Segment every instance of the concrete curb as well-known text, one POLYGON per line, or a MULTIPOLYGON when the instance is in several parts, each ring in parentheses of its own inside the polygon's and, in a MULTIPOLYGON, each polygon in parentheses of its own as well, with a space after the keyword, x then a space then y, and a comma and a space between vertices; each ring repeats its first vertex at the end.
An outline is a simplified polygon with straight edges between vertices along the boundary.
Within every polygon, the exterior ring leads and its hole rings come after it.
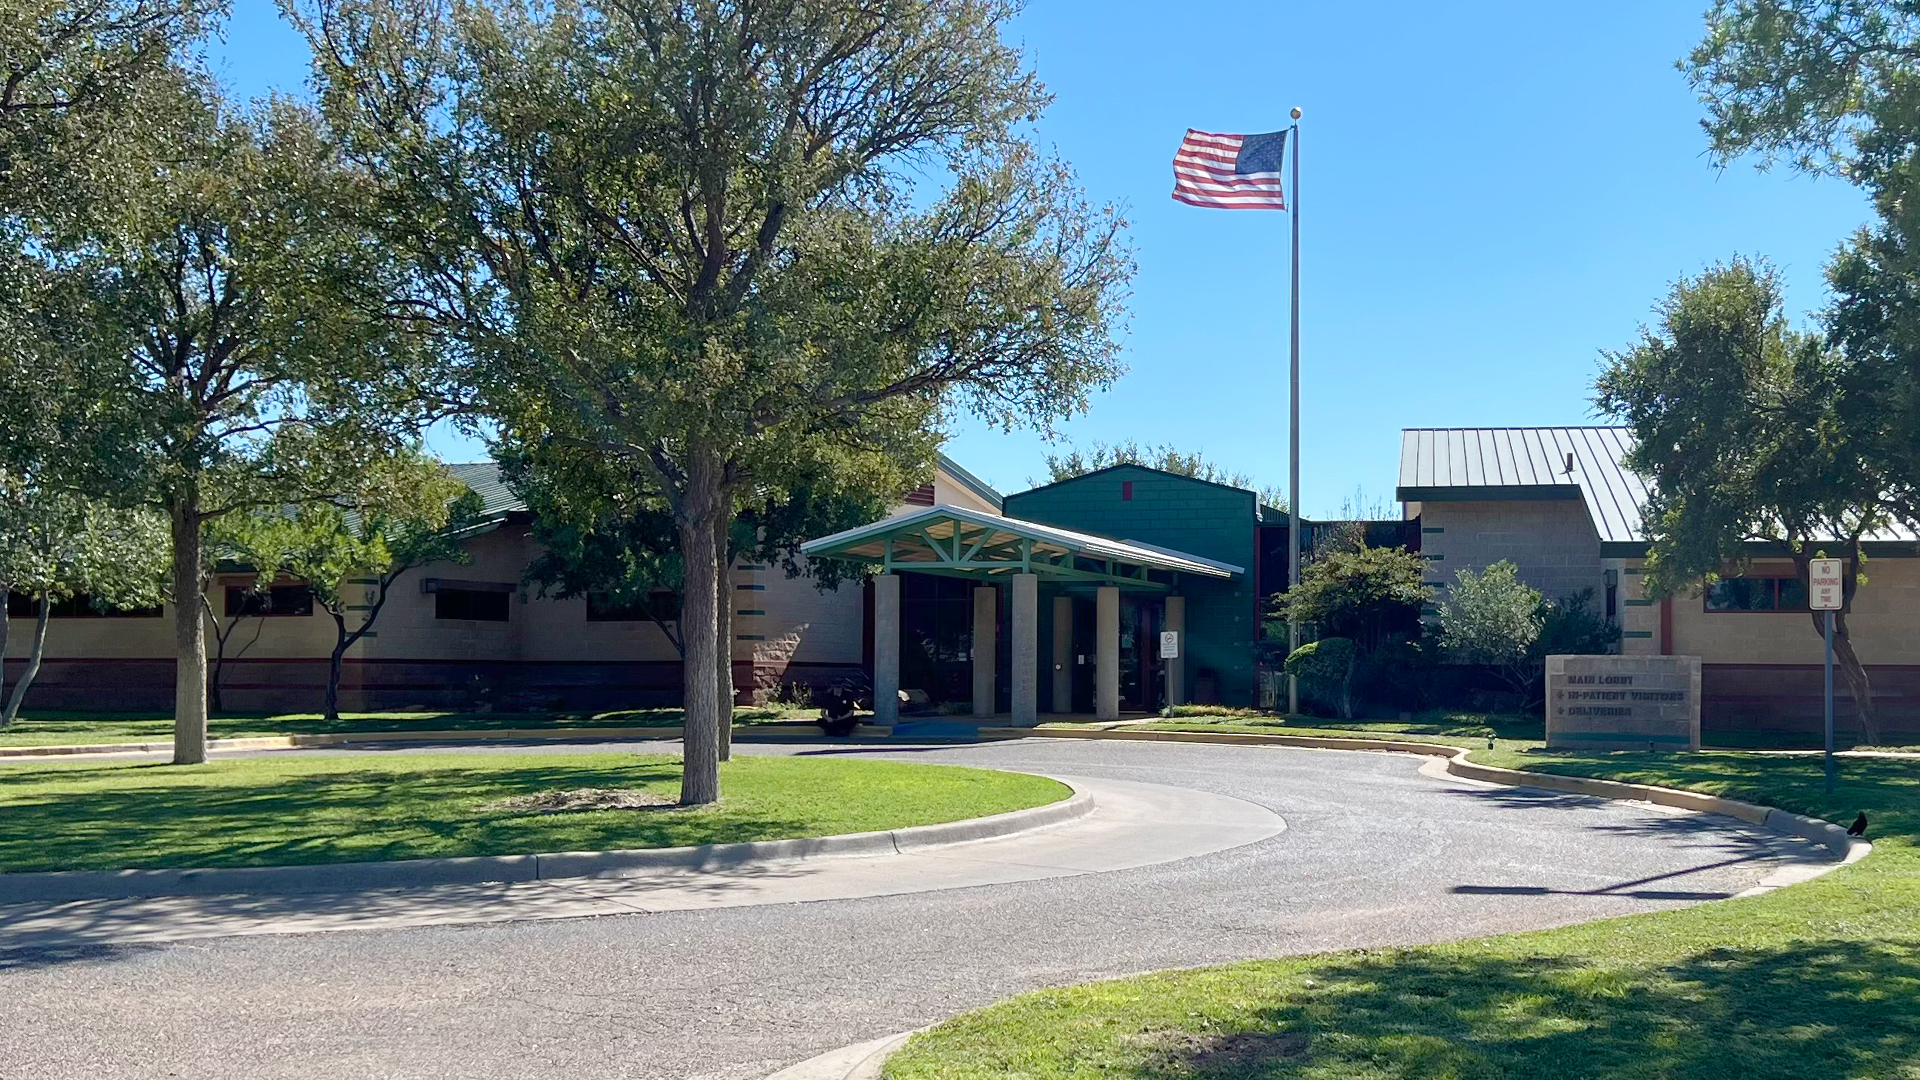
POLYGON ((523 882, 590 877, 619 877, 667 869, 699 870, 733 868, 752 863, 817 858, 903 854, 941 846, 1015 835, 1075 820, 1094 810, 1093 796, 1076 790, 1069 798, 1041 806, 980 818, 899 829, 822 837, 673 848, 570 852, 274 867, 37 872, 0 874, 0 904, 188 896, 337 892, 438 885, 523 882))
POLYGON ((886 1060, 906 1043, 918 1031, 908 1031, 840 1048, 790 1066, 770 1075, 766 1080, 880 1080, 886 1060))
MULTIPOLYGON (((683 738, 683 727, 603 727, 504 729, 477 731, 453 729, 247 737, 208 740, 208 751, 315 748, 322 748, 377 743, 412 742, 475 744, 504 741, 581 741, 677 740, 683 738)), ((0 747, 0 759, 73 756, 95 754, 142 753, 171 753, 173 746, 171 740, 143 742, 0 747)), ((735 725, 734 740, 745 741, 827 738, 816 732, 760 729, 759 725, 735 725)), ((854 737, 888 737, 893 732, 889 726, 862 725, 855 730, 854 737)))
POLYGON ((1404 752, 1443 759, 1447 773, 1462 778, 1505 785, 1541 788, 1616 800, 1639 801, 1728 816, 1774 831, 1802 838, 1828 848, 1842 866, 1859 860, 1871 852, 1871 843, 1851 837, 1841 826, 1827 821, 1733 799, 1665 787, 1488 766, 1465 760, 1471 749, 1440 744, 1379 739, 1199 732, 1153 732, 1083 729, 1005 729, 1022 731, 1029 737, 1096 739, 1118 741, 1162 741, 1244 745, 1273 745, 1325 749, 1404 752))

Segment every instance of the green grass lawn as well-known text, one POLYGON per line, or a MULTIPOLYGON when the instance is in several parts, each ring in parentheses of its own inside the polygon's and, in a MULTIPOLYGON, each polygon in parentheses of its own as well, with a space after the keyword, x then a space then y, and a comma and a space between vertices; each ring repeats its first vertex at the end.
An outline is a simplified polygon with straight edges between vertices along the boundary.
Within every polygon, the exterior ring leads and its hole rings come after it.
POLYGON ((677 798, 680 761, 666 756, 598 755, 395 755, 377 759, 325 757, 228 759, 197 766, 68 763, 0 766, 0 871, 273 865, 690 845, 827 835, 939 823, 1043 805, 1071 794, 1063 784, 1036 776, 961 767, 815 757, 741 757, 721 766, 723 799, 713 806, 544 814, 505 811, 488 806, 510 796, 588 787, 637 789, 677 798))
POLYGON ((1910 761, 1847 758, 1837 795, 1823 794, 1819 760, 1720 752, 1683 755, 1481 752, 1472 759, 1494 765, 1653 783, 1723 794, 1846 822, 1865 809, 1877 849, 1870 858, 1810 882, 1761 896, 1565 928, 1421 948, 1358 951, 1166 973, 1027 994, 950 1021, 915 1039, 886 1065, 889 1080, 967 1080, 971 1078, 1201 1080, 1691 1080, 1718 1077, 1742 1080, 1915 1080, 1920 1074, 1920 768, 1910 761))
POLYGON ((1342 720, 1303 716, 1281 716, 1242 710, 1214 713, 1191 708, 1177 710, 1174 718, 1140 726, 1147 730, 1178 731, 1212 731, 1252 734, 1277 734, 1340 738, 1382 738, 1467 747, 1485 747, 1488 736, 1495 737, 1501 744, 1521 748, 1542 745, 1543 721, 1537 718, 1491 714, 1444 712, 1421 714, 1409 720, 1342 720))
MULTIPOLYGON (((221 738, 307 734, 366 734, 430 730, 486 731, 491 730, 595 727, 673 727, 682 723, 683 713, 678 707, 593 713, 491 713, 423 712, 343 713, 340 721, 330 723, 315 713, 215 717, 209 723, 210 737, 221 738)), ((171 740, 173 730, 172 716, 147 713, 56 714, 25 716, 0 733, 0 747, 155 741, 171 740)), ((819 709, 769 705, 736 708, 735 724, 750 724, 818 718, 819 709)))

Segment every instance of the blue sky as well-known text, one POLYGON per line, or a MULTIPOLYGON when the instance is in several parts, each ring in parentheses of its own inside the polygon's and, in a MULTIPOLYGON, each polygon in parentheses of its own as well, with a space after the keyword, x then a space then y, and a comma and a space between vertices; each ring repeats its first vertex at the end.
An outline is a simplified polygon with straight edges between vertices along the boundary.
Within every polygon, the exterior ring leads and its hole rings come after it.
MULTIPOLYGON (((1822 267, 1835 245, 1869 216, 1864 198, 1845 184, 1737 165, 1717 171, 1706 157, 1698 103, 1673 64, 1699 38, 1705 2, 1629 0, 1609 5, 1219 2, 1174 10, 1162 0, 1034 0, 1011 30, 1057 98, 1038 130, 1078 171, 1092 198, 1125 206, 1139 262, 1123 351, 1130 372, 1064 430, 1070 444, 1128 439, 1176 443, 1274 485, 1286 482, 1287 215, 1199 210, 1171 201, 1170 159, 1186 127, 1234 133, 1277 129, 1291 106, 1302 107, 1303 511, 1331 517, 1358 488, 1370 499, 1391 498, 1401 427, 1592 423, 1589 396, 1601 349, 1626 347, 1674 278, 1737 252, 1771 258, 1784 272, 1795 312, 1826 303, 1822 267)), ((305 49, 264 0, 241 0, 216 65, 235 92, 299 91, 307 72, 305 49)), ((1004 433, 958 418, 947 452, 1004 492, 1044 477, 1045 441, 1029 432, 1004 433)), ((432 442, 445 457, 472 460, 482 448, 448 432, 432 442)))

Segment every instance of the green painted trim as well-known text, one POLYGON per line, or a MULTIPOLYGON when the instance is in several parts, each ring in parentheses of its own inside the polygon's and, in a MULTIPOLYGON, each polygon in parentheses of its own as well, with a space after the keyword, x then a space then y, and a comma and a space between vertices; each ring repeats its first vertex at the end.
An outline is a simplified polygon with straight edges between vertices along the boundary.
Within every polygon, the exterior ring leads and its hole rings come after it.
POLYGON ((349 611, 368 611, 373 609, 373 605, 345 605, 342 610, 349 611))
POLYGON ((767 613, 762 609, 737 609, 735 614, 741 616, 763 616, 767 613))
POLYGON ((766 641, 766 635, 756 635, 738 635, 736 640, 743 641, 766 641))
POLYGON ((747 571, 762 571, 766 569, 764 566, 756 564, 740 564, 736 566, 736 570, 747 571))
POLYGON ((1626 638, 1643 639, 1650 639, 1654 636, 1652 631, 1624 631, 1622 636, 1626 638))
POLYGON ((742 591, 765 591, 767 587, 765 584, 756 584, 740 584, 735 587, 742 591))
POLYGON ((1431 587, 1445 587, 1448 583, 1442 579, 1437 581, 1423 581, 1423 585, 1431 587))
POLYGON ((1556 732, 1553 736, 1553 742, 1563 741, 1690 744, 1692 739, 1687 735, 1629 733, 1622 732, 1556 732))
POLYGON ((1440 561, 1444 560, 1444 554, 1429 553, 1424 556, 1428 561, 1440 561))
POLYGON ((1627 599, 1623 601, 1625 606, 1636 607, 1646 607, 1654 605, 1656 601, 1648 599, 1627 599))
POLYGON ((1445 534, 1445 527, 1423 527, 1421 531, 1424 535, 1445 534))
POLYGON ((344 580, 344 584, 357 585, 378 585, 378 579, 370 578, 349 578, 344 580))

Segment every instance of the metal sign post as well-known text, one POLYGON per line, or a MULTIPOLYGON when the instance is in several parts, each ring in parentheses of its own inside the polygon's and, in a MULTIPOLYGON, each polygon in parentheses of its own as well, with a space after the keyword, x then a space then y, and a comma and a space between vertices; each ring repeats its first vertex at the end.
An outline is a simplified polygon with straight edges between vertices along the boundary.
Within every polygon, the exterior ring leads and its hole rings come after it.
POLYGON ((1835 612, 1842 608, 1844 601, 1843 561, 1839 559, 1811 559, 1809 563, 1809 597, 1811 610, 1824 611, 1824 741, 1825 789, 1828 794, 1834 793, 1836 782, 1834 756, 1835 743, 1834 719, 1833 640, 1835 625, 1835 612))

